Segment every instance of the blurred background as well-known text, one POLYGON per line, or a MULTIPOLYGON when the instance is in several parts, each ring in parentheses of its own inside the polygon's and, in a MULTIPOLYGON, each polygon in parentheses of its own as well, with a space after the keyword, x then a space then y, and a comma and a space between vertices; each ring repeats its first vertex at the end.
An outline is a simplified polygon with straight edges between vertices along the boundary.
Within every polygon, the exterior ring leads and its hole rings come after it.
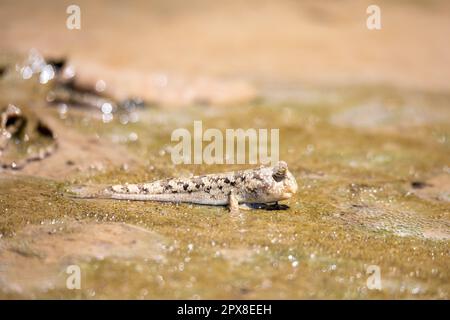
POLYGON ((376 1, 381 10, 382 30, 368 30, 366 26, 367 8, 374 1, 296 1, 292 0, 272 1, 234 1, 218 2, 198 0, 188 1, 81 1, 24 1, 2 0, 0 6, 0 50, 26 51, 34 47, 45 55, 64 56, 80 67, 96 65, 98 73, 116 70, 145 73, 160 72, 189 77, 195 75, 231 77, 264 84, 302 82, 320 84, 377 83, 431 90, 448 90, 450 81, 450 46, 447 38, 450 27, 450 4, 446 1, 433 0, 395 1, 376 1), (81 30, 66 29, 67 8, 72 3, 81 7, 81 30))

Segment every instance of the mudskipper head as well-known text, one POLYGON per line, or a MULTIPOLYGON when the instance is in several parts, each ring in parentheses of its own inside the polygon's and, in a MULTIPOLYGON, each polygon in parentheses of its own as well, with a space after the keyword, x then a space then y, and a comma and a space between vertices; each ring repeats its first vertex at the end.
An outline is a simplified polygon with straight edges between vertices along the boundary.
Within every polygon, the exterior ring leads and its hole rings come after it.
POLYGON ((274 202, 289 199, 297 192, 298 186, 294 177, 290 172, 285 161, 279 161, 274 167, 264 167, 258 170, 256 174, 257 174, 259 182, 254 191, 257 195, 251 202, 274 202))
POLYGON ((275 193, 279 196, 281 200, 289 199, 292 195, 296 193, 298 189, 297 183, 294 177, 290 172, 287 165, 285 161, 279 161, 277 165, 273 167, 272 172, 272 178, 274 182, 273 188, 275 193))

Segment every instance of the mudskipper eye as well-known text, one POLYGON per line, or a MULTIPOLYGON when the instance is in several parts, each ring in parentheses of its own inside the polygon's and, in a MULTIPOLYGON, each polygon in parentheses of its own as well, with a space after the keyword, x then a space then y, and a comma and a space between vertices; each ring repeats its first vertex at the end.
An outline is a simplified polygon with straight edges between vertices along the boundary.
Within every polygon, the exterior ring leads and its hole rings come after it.
POLYGON ((278 182, 282 181, 286 176, 287 171, 287 167, 286 163, 280 161, 278 165, 274 167, 272 176, 275 181, 278 182))

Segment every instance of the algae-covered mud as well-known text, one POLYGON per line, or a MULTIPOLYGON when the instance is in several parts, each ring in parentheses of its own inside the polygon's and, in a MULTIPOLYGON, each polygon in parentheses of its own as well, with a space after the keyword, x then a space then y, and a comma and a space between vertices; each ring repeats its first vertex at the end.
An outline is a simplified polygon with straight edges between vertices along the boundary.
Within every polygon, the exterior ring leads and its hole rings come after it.
MULTIPOLYGON (((43 56, 37 51, 5 52, 1 54, 0 109, 13 105, 21 110, 21 118, 31 131, 7 135, 1 160, 24 164, 19 168, 7 164, 0 170, 0 298, 165 299, 373 299, 377 298, 450 299, 450 91, 385 84, 305 84, 301 82, 257 81, 242 85, 212 77, 199 84, 196 80, 176 80, 176 86, 147 95, 125 90, 119 94, 124 77, 136 81, 136 74, 109 72, 117 89, 104 90, 105 82, 91 75, 85 79, 81 68, 75 76, 52 58, 43 56), (279 129, 279 153, 298 183, 298 192, 274 210, 254 209, 233 215, 223 206, 75 198, 67 192, 72 186, 130 184, 174 177, 186 177, 256 167, 252 165, 195 164, 174 164, 171 157, 174 144, 171 140, 172 131, 183 127, 192 132, 195 120, 202 120, 203 129, 279 129), (26 160, 38 150, 56 145, 53 151, 32 161, 26 160), (36 130, 36 123, 43 123, 49 130, 36 130), (79 281, 73 281, 73 272, 81 274, 79 281), (196 92, 187 98, 185 92, 196 92)), ((14 133, 16 121, 10 120, 7 127, 14 133)), ((168 80, 161 76, 156 87, 168 80)))

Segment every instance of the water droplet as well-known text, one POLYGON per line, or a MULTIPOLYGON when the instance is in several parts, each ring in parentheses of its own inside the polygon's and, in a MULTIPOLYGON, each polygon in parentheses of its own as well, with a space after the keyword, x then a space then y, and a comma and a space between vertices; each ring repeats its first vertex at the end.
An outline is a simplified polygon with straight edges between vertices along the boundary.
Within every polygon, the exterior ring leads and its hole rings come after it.
POLYGON ((104 114, 102 115, 102 119, 104 123, 108 123, 112 121, 113 119, 113 115, 109 113, 108 114, 104 114))
POLYGON ((23 68, 22 67, 21 74, 23 79, 30 79, 32 77, 33 73, 32 69, 28 66, 27 66, 23 68))
POLYGON ((113 108, 111 104, 111 103, 106 102, 102 104, 101 111, 105 114, 110 114, 112 112, 113 108))
POLYGON ((103 80, 98 80, 95 85, 95 89, 97 92, 101 92, 105 91, 106 87, 106 82, 103 80))
POLYGON ((133 142, 138 140, 138 136, 137 133, 133 132, 132 131, 129 135, 128 139, 133 142))
POLYGON ((49 65, 45 65, 41 72, 39 76, 39 81, 41 84, 45 84, 47 83, 54 78, 55 74, 53 67, 54 66, 49 65))

